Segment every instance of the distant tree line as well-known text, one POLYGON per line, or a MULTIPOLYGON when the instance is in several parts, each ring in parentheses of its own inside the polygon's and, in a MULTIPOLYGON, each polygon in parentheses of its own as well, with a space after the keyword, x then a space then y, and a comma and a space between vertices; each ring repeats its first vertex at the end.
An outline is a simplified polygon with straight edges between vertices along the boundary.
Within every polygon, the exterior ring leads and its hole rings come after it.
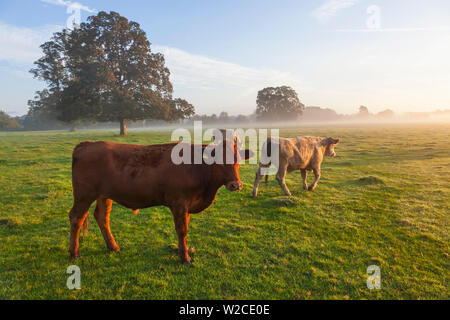
POLYGON ((328 108, 323 108, 315 106, 306 107, 300 120, 310 122, 337 121, 355 121, 378 120, 386 120, 393 119, 396 115, 392 110, 388 109, 378 113, 374 114, 370 113, 369 109, 365 106, 360 106, 357 113, 348 115, 342 114, 338 114, 335 110, 328 108))
POLYGON ((256 114, 246 115, 242 115, 242 114, 234 116, 228 114, 227 112, 223 111, 217 116, 216 114, 208 115, 195 115, 187 122, 200 121, 206 124, 240 124, 251 123, 256 121, 256 114))
MULTIPOLYGON (((434 112, 412 112, 401 114, 397 114, 389 109, 376 113, 371 113, 367 107, 360 108, 358 112, 353 114, 339 114, 333 109, 314 106, 305 107, 301 116, 288 122, 296 121, 296 123, 307 122, 328 122, 351 121, 358 122, 371 121, 410 120, 414 121, 432 119, 443 120, 450 119, 450 110, 438 110, 434 112)), ((10 117, 5 112, 0 112, 0 130, 6 130, 10 131, 19 130, 67 130, 72 129, 70 125, 61 121, 39 117, 31 113, 20 117, 10 117)), ((184 124, 190 124, 194 121, 201 121, 207 125, 225 125, 236 126, 248 124, 255 124, 261 121, 257 116, 256 112, 250 115, 230 115, 226 112, 222 112, 218 115, 214 114, 210 115, 195 115, 187 119, 181 121, 184 124)), ((169 125, 176 126, 180 125, 181 120, 172 121, 149 119, 130 121, 129 126, 133 128, 164 127, 169 125)), ((117 124, 113 122, 94 123, 89 121, 79 121, 78 128, 88 129, 89 128, 115 128, 117 124)))

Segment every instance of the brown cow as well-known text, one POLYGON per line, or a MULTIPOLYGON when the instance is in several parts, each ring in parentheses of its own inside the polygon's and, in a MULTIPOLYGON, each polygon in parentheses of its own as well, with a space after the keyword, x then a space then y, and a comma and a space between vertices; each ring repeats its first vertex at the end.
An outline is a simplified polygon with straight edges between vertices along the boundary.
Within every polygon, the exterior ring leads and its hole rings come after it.
MULTIPOLYGON (((73 154, 72 176, 74 200, 74 205, 69 215, 71 227, 69 251, 72 258, 79 257, 79 236, 80 230, 88 214, 88 210, 93 202, 97 201, 94 215, 109 250, 117 252, 121 250, 116 243, 110 229, 109 218, 113 201, 134 211, 154 206, 165 206, 171 209, 173 216, 178 237, 179 254, 182 262, 190 264, 192 260, 189 256, 186 238, 191 213, 198 213, 209 207, 214 201, 218 191, 224 184, 229 191, 237 191, 242 189, 242 185, 239 175, 239 162, 242 158, 247 159, 253 155, 250 150, 239 151, 236 142, 225 139, 218 145, 224 149, 223 155, 225 159, 226 152, 234 153, 234 164, 213 164, 209 165, 205 163, 197 164, 173 164, 171 157, 172 150, 178 143, 146 146, 103 142, 83 142, 76 147, 73 154)), ((190 143, 191 150, 199 150, 190 143)), ((207 145, 202 145, 200 151, 204 150, 207 145)))
MULTIPOLYGON (((287 138, 279 138, 278 143, 269 137, 263 147, 263 152, 267 152, 267 156, 271 156, 270 151, 274 148, 279 148, 279 165, 276 178, 281 188, 287 196, 292 196, 286 185, 285 180, 286 173, 300 169, 303 181, 303 189, 311 191, 315 189, 320 178, 321 166, 324 156, 336 157, 334 146, 339 143, 339 139, 315 137, 307 137, 287 138), (314 182, 308 187, 307 184, 307 171, 313 171, 315 176, 314 182)), ((260 164, 256 174, 252 196, 257 198, 258 188, 259 184, 263 176, 261 169, 269 167, 271 164, 260 164)), ((267 184, 268 175, 266 175, 266 182, 267 184)))

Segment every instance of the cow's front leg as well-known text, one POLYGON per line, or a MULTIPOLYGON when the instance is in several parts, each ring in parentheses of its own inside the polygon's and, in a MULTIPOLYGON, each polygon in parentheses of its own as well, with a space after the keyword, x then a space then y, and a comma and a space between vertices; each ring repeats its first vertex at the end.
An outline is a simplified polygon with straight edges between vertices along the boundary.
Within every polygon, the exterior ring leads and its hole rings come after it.
POLYGON ((276 176, 276 178, 279 184, 283 191, 287 196, 291 196, 291 194, 285 182, 285 178, 287 171, 287 163, 280 163, 280 166, 276 176))
POLYGON ((301 171, 301 175, 303 184, 303 188, 304 190, 308 190, 307 181, 307 171, 304 169, 299 170, 301 171))
POLYGON ((309 191, 313 191, 317 186, 318 182, 319 181, 321 176, 320 171, 320 169, 315 169, 313 170, 315 177, 315 178, 314 182, 310 185, 308 189, 309 191))
POLYGON ((97 205, 95 210, 94 215, 99 226, 107 247, 111 251, 120 252, 120 248, 116 243, 110 229, 110 214, 112 207, 113 201, 110 199, 106 199, 99 198, 97 201, 97 205))
POLYGON ((261 172, 261 168, 260 166, 256 172, 256 173, 252 195, 253 198, 256 198, 258 194, 258 188, 261 180, 263 176, 261 172))
POLYGON ((175 227, 177 233, 178 239, 178 249, 180 258, 182 263, 192 264, 192 261, 188 253, 187 241, 186 237, 187 237, 190 215, 185 209, 172 209, 174 219, 175 227))

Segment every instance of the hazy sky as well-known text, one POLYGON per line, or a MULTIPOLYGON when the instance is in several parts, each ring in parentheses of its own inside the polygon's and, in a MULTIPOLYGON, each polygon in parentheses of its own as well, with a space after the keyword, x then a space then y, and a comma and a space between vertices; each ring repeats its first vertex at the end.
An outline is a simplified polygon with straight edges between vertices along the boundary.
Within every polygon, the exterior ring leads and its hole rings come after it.
POLYGON ((130 19, 139 22, 151 41, 153 50, 164 53, 174 87, 174 95, 184 98, 193 103, 198 113, 218 113, 225 110, 232 114, 249 114, 254 111, 257 91, 267 86, 289 85, 296 90, 302 102, 307 105, 330 107, 342 113, 354 113, 361 104, 368 106, 372 112, 390 108, 397 112, 412 111, 428 111, 450 107, 450 0, 317 0, 313 1, 285 0, 208 0, 94 1, 82 0, 78 3, 66 0, 0 0, 0 108, 11 114, 25 114, 28 108, 26 103, 44 84, 32 78, 28 71, 40 56, 39 45, 49 39, 52 33, 64 27, 71 14, 66 12, 72 4, 82 5, 81 15, 82 20, 100 10, 116 11, 130 19))

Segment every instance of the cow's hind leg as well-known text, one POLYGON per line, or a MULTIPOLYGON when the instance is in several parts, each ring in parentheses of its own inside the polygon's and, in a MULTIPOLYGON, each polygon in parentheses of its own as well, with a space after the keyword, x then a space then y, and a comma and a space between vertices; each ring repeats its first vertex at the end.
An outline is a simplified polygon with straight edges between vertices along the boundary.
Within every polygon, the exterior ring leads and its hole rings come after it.
POLYGON ((71 227, 70 235, 69 252, 71 258, 76 258, 80 256, 79 251, 79 236, 81 228, 89 212, 88 211, 90 206, 92 202, 86 201, 75 201, 74 205, 71 210, 69 214, 70 223, 71 227))
POLYGON ((192 260, 188 254, 187 239, 186 239, 188 231, 189 223, 190 219, 190 215, 185 209, 177 208, 173 208, 172 211, 173 216, 176 230, 178 238, 178 249, 180 258, 182 263, 192 264, 192 260))
POLYGON ((94 214, 96 220, 99 226, 107 247, 110 251, 119 252, 120 250, 119 246, 116 243, 110 229, 110 214, 113 200, 109 199, 105 199, 99 198, 101 199, 97 199, 97 205, 94 214))

